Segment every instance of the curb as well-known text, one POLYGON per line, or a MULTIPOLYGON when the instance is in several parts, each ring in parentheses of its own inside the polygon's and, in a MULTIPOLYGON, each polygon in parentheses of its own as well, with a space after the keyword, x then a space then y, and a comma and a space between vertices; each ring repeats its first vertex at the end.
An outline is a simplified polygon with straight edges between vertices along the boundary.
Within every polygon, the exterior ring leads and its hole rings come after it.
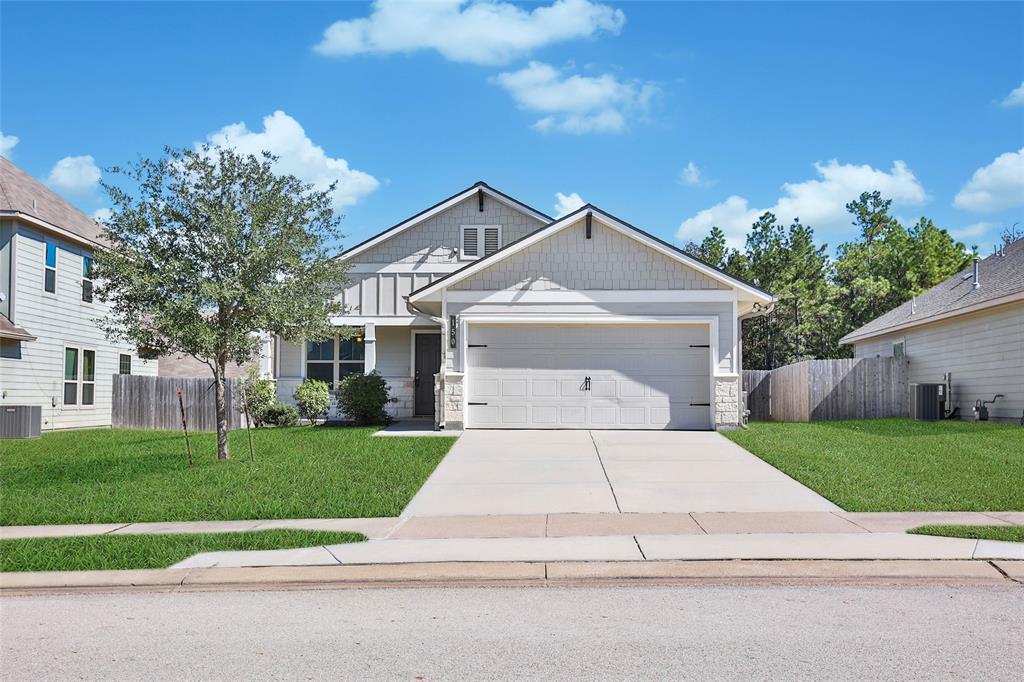
POLYGON ((923 584, 1024 585, 1024 561, 926 560, 789 560, 767 561, 754 560, 573 562, 485 562, 222 568, 170 569, 99 571, 0 573, 0 596, 74 592, 154 591, 159 592, 357 588, 523 586, 544 587, 633 584, 648 585, 685 584, 697 585, 860 584, 903 585, 923 584))

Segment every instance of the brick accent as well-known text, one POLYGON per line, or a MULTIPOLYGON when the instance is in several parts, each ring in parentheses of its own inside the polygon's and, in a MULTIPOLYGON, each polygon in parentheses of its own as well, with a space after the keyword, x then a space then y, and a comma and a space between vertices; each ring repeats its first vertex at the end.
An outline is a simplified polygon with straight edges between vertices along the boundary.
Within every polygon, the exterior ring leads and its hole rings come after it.
POLYGON ((715 387, 713 399, 715 419, 715 430, 731 430, 737 428, 740 422, 740 412, 739 377, 715 377, 715 387))

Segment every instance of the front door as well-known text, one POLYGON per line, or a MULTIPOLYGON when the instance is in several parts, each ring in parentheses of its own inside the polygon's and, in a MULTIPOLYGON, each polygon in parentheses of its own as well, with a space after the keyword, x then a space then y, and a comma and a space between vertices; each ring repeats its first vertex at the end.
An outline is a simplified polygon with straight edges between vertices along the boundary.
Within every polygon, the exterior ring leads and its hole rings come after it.
POLYGON ((434 416, 435 412, 434 387, 434 375, 439 372, 441 359, 441 334, 425 334, 414 334, 415 346, 415 416, 434 416))

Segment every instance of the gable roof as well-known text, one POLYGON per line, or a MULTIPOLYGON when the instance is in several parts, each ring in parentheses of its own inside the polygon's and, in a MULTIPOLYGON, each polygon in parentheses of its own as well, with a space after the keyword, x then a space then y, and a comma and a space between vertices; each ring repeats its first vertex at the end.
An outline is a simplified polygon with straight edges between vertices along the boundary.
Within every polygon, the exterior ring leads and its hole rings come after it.
POLYGON ((0 157, 0 215, 18 217, 70 237, 74 241, 85 241, 93 245, 105 245, 106 241, 101 238, 102 226, 38 181, 16 166, 6 158, 0 157))
POLYGON ((973 287, 973 264, 950 278, 844 336, 839 343, 847 344, 888 333, 1018 300, 1024 300, 1024 238, 1005 246, 1002 252, 991 255, 978 262, 980 287, 973 287))
POLYGON ((490 186, 485 181, 478 181, 469 187, 449 197, 360 243, 342 252, 338 257, 346 259, 350 259, 380 243, 398 235, 425 221, 443 211, 481 192, 490 197, 545 223, 552 221, 551 217, 490 186))
POLYGON ((444 276, 410 293, 407 299, 412 302, 459 282, 488 267, 564 229, 589 213, 607 226, 620 232, 689 267, 731 287, 745 292, 754 298, 766 302, 774 301, 774 297, 769 293, 739 278, 733 276, 642 230, 588 203, 578 209, 511 243, 489 255, 479 259, 460 269, 444 276))

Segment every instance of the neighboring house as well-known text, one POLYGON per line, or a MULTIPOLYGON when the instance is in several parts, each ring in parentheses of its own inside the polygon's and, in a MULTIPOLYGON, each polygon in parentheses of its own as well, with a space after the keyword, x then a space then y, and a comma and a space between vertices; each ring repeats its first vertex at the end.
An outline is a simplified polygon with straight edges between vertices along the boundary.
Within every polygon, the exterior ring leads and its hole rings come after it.
POLYGON ((841 343, 854 346, 854 357, 905 356, 909 359, 910 383, 942 382, 944 373, 951 373, 951 400, 960 407, 960 417, 969 418, 977 400, 992 400, 997 393, 1003 396, 989 406, 990 420, 1019 421, 1024 413, 1024 240, 1018 240, 920 295, 843 337, 841 343))
POLYGON ((390 408, 396 417, 427 416, 440 428, 594 428, 689 429, 732 428, 740 422, 740 320, 774 300, 770 294, 718 270, 589 204, 556 220, 480 182, 341 254, 351 265, 349 285, 341 296, 347 312, 332 323, 359 328, 355 338, 297 345, 275 339, 274 368, 280 398, 286 401, 305 376, 333 382, 350 373, 377 370, 386 378, 397 400, 390 408))
POLYGON ((103 247, 99 225, 6 159, 0 157, 0 406, 42 405, 43 430, 111 425, 112 374, 157 374, 157 361, 142 361, 130 345, 108 341, 93 320, 106 314, 108 307, 93 296, 91 267, 94 251, 103 247))

